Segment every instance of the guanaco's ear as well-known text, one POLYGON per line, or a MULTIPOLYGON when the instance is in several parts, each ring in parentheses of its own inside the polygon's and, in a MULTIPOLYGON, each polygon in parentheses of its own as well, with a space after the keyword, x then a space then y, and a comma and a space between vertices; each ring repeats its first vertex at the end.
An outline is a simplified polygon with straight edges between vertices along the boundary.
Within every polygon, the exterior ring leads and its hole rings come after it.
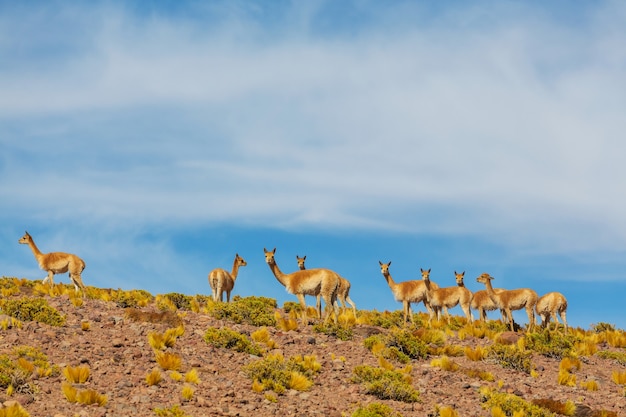
POLYGON ((301 259, 306 260, 306 255, 301 259))
POLYGON ((276 247, 275 247, 272 252, 274 255, 276 251, 276 247))

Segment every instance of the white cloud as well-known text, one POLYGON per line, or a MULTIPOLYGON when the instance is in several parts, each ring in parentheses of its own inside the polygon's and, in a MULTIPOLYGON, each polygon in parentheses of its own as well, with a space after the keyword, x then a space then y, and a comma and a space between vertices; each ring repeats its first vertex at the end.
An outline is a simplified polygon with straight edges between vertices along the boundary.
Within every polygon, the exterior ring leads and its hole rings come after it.
MULTIPOLYGON (((85 17, 78 29, 92 28, 79 38, 56 35, 58 56, 36 52, 48 45, 42 32, 23 39, 28 55, 23 62, 0 69, 0 141, 6 150, 0 195, 15 202, 12 210, 37 216, 106 218, 111 216, 134 221, 230 221, 245 217, 250 223, 272 221, 292 228, 303 224, 495 235, 516 241, 540 241, 539 247, 626 246, 626 225, 622 219, 626 201, 615 186, 626 173, 619 159, 626 146, 620 138, 625 126, 624 28, 612 24, 625 10, 618 2, 596 9, 595 17, 576 27, 527 6, 494 16, 477 7, 441 14, 441 25, 410 26, 406 20, 386 32, 375 22, 358 28, 352 37, 344 34, 316 36, 311 19, 318 9, 291 12, 300 18, 281 37, 235 13, 216 26, 179 18, 139 17, 115 6, 64 12, 85 17)), ((25 35, 46 18, 45 14, 22 22, 25 35)), ((20 26, 3 19, 1 34, 20 26)), ((4 41, 0 46, 16 53, 18 48, 4 41)), ((381 12, 381 21, 395 17, 381 12)))

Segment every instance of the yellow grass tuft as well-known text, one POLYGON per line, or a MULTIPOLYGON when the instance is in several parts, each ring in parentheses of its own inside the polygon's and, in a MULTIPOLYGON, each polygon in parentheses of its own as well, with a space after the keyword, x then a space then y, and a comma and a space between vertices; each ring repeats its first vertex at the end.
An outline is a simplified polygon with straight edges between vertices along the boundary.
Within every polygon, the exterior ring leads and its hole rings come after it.
POLYGON ((185 382, 198 385, 201 381, 199 377, 198 372, 195 368, 193 368, 185 374, 185 382))
POLYGON ((292 371, 290 377, 289 383, 288 384, 288 388, 293 389, 299 391, 306 391, 312 386, 313 382, 304 375, 296 371, 292 371))
POLYGON ((181 368, 182 363, 182 359, 177 355, 172 353, 166 352, 162 352, 159 351, 155 352, 157 364, 164 370, 171 370, 176 371, 181 368))
POLYGON ((73 387, 70 383, 64 382, 62 384, 62 390, 64 395, 69 402, 73 403, 77 402, 77 389, 73 387))
POLYGON ((298 328, 297 315, 295 310, 290 310, 288 318, 283 318, 280 313, 276 310, 275 315, 276 324, 277 328, 286 331, 297 330, 298 328))
POLYGON ((490 410, 491 412, 491 416, 494 417, 507 417, 507 416, 503 410, 500 407, 496 406, 490 410))
POLYGON ((485 348, 478 346, 476 348, 472 348, 468 346, 467 346, 464 351, 466 357, 472 361, 482 361, 487 356, 487 352, 485 348))
POLYGON ((459 415, 455 409, 449 406, 445 406, 438 409, 438 413, 439 417, 459 417, 459 415))
POLYGON ((81 323, 81 330, 84 331, 89 331, 90 329, 90 322, 86 320, 83 320, 81 323))
POLYGON ((353 326, 355 325, 357 321, 352 310, 344 309, 343 308, 338 317, 338 322, 343 325, 353 326))
POLYGON ((76 367, 72 367, 68 366, 63 369, 63 374, 69 383, 84 383, 89 379, 90 375, 90 371, 88 367, 83 365, 76 367))
POLYGON ((170 371, 169 374, 170 378, 174 381, 178 382, 182 380, 183 379, 183 375, 180 372, 176 371, 170 371))
POLYGON ((0 409, 0 416, 5 417, 28 417, 31 415, 17 402, 8 403, 1 408, 0 409))
POLYGON ((181 397, 186 401, 190 401, 193 397, 195 390, 191 385, 187 384, 185 384, 182 389, 181 393, 181 397))
POLYGON ((252 384, 252 390, 257 393, 263 392, 265 389, 265 385, 257 380, 254 380, 252 384))
POLYGON ((598 391, 599 389, 599 385, 597 381, 595 380, 588 380, 580 383, 581 388, 582 388, 588 391, 598 391))
POLYGON ((559 385, 574 387, 576 386, 576 376, 570 373, 566 370, 564 369, 560 369, 559 372, 557 381, 559 385))
POLYGON ((576 358, 567 357, 562 359, 559 365, 559 369, 562 370, 569 372, 573 372, 577 370, 580 370, 581 366, 581 362, 580 360, 576 358))
POLYGON ((89 405, 96 404, 100 406, 105 406, 108 400, 107 396, 98 393, 94 390, 89 389, 85 390, 78 391, 77 397, 77 401, 82 404, 89 405))
POLYGON ((35 368, 35 365, 24 357, 20 357, 19 359, 18 357, 17 364, 19 368, 20 368, 28 374, 32 374, 35 368))
POLYGON ((626 371, 613 371, 612 374, 612 379, 616 384, 621 385, 626 385, 626 371))
POLYGON ((394 365, 383 357, 384 356, 379 356, 378 359, 379 366, 384 369, 388 370, 392 370, 394 369, 394 365))
POLYGON ((626 332, 621 330, 614 330, 610 331, 606 331, 606 342, 611 346, 617 348, 626 348, 626 332))
POLYGON ((435 359, 434 358, 431 362, 431 366, 436 367, 438 367, 446 371, 454 372, 458 370, 459 370, 459 365, 446 356, 442 356, 442 357, 435 359))
POLYGON ((597 344, 593 341, 587 340, 583 340, 574 344, 574 350, 577 356, 591 356, 595 354, 598 350, 597 344))
POLYGON ((159 369, 155 368, 146 376, 146 382, 148 386, 158 385, 160 383, 162 379, 162 375, 159 369))

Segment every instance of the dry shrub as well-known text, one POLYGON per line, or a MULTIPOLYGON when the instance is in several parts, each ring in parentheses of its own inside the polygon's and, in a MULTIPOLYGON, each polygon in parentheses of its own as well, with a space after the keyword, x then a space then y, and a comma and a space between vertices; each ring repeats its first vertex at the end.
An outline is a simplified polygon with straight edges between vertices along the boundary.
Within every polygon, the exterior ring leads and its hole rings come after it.
POLYGON ((153 311, 148 311, 146 312, 132 307, 124 309, 126 317, 134 321, 139 322, 159 323, 168 325, 171 329, 182 325, 182 319, 173 311, 161 311, 157 312, 153 311))

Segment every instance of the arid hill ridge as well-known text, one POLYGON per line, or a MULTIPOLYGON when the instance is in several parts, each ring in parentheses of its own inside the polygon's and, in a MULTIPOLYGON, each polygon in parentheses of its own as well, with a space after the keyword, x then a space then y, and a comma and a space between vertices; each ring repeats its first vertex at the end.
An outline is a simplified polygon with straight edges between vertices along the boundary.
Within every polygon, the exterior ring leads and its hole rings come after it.
POLYGON ((276 307, 274 300, 261 297, 235 298, 229 303, 215 303, 206 296, 187 296, 179 293, 153 296, 145 291, 126 291, 88 287, 81 298, 70 285, 57 284, 52 288, 37 281, 4 277, 0 279, 0 384, 4 415, 57 416, 258 416, 293 415, 318 416, 483 416, 518 415, 626 416, 626 333, 603 322, 593 328, 552 331, 511 332, 499 321, 469 324, 456 307, 449 323, 436 321, 429 325, 425 313, 415 313, 415 325, 402 325, 402 311, 382 312, 359 310, 356 321, 350 309, 342 313, 339 326, 317 320, 308 325, 295 321, 295 302, 276 307), (89 374, 84 382, 70 381, 81 372, 89 374), (289 378, 281 386, 280 375, 289 378), (177 370, 163 369, 164 364, 177 370))

